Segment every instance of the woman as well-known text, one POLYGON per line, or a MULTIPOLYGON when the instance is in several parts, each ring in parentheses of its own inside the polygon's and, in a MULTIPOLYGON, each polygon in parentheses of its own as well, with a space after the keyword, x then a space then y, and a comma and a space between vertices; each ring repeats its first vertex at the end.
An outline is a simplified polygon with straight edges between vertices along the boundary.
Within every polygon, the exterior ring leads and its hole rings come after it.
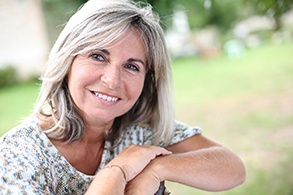
POLYGON ((70 19, 52 49, 46 70, 43 76, 40 94, 33 114, 27 121, 5 134, 0 140, 0 191, 5 194, 154 194, 159 187, 161 181, 168 180, 181 183, 204 190, 217 191, 229 189, 242 183, 246 175, 242 161, 234 154, 224 147, 202 136, 200 130, 174 120, 172 102, 171 67, 169 62, 163 34, 158 18, 152 12, 150 6, 141 7, 127 0, 90 0, 70 19))

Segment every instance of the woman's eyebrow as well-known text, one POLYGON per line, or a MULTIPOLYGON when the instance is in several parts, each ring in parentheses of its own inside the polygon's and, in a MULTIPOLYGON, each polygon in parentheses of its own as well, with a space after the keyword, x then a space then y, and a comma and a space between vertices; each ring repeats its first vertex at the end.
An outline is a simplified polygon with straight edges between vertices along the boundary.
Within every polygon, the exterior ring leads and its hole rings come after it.
POLYGON ((131 58, 127 60, 130 62, 138 62, 145 66, 145 64, 143 60, 134 58, 131 58))
MULTIPOLYGON (((126 61, 131 62, 138 62, 142 64, 144 66, 145 66, 145 62, 143 60, 136 58, 130 58, 126 61)), ((105 49, 97 49, 100 51, 104 53, 109 56, 111 55, 109 54, 111 54, 109 50, 105 49)))
POLYGON ((97 49, 100 51, 104 53, 109 56, 110 54, 110 52, 106 49, 97 49))

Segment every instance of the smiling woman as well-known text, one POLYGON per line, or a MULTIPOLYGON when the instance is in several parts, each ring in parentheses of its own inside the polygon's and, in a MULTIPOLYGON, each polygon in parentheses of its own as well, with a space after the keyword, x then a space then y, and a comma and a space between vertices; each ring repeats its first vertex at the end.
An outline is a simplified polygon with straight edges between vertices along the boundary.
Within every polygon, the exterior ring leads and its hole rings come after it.
POLYGON ((69 21, 60 35, 51 51, 46 69, 42 77, 41 91, 34 111, 27 121, 8 132, 0 139, 0 170, 0 189, 3 193, 54 194, 154 194, 158 189, 162 181, 169 180, 185 184, 197 188, 214 191, 225 190, 238 185, 244 181, 245 173, 242 161, 226 148, 202 136, 199 128, 189 126, 174 119, 171 70, 162 28, 160 27, 158 18, 152 11, 148 4, 144 7, 127 0, 89 0, 69 21))
POLYGON ((75 104, 80 111, 80 114, 83 119, 86 126, 99 126, 100 123, 109 124, 108 130, 110 129, 114 119, 124 114, 131 109, 139 97, 143 88, 146 72, 144 64, 146 64, 145 48, 138 32, 133 29, 128 29, 121 38, 121 41, 111 44, 108 49, 103 49, 99 52, 97 51, 93 54, 83 56, 79 55, 74 59, 68 74, 68 89, 75 104))

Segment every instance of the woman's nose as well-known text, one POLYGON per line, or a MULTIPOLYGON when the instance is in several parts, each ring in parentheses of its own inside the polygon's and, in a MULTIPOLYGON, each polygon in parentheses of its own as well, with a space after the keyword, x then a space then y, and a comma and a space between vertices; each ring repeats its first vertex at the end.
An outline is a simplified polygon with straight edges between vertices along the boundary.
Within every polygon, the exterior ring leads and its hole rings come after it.
POLYGON ((121 85, 121 72, 120 67, 117 66, 112 64, 109 64, 105 66, 104 69, 103 76, 102 74, 101 81, 110 89, 115 89, 120 87, 121 85))

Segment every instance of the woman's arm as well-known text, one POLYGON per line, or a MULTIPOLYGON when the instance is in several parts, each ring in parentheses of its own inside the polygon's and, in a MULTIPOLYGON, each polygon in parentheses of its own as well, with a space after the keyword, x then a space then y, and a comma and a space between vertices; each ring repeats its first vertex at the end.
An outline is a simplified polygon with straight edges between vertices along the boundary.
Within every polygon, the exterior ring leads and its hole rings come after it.
POLYGON ((112 166, 114 167, 109 168, 105 168, 99 171, 99 172, 95 177, 89 188, 86 193, 86 195, 95 195, 99 194, 103 195, 104 194, 123 195, 126 183, 126 181, 122 172, 118 167, 112 166))
POLYGON ((134 190, 138 188, 141 189, 148 189, 152 188, 154 192, 158 186, 149 187, 153 185, 159 185, 159 181, 167 180, 177 182, 197 188, 210 191, 218 191, 230 189, 244 182, 245 178, 245 169, 241 160, 234 154, 226 148, 200 135, 195 135, 183 141, 166 148, 174 153, 171 155, 158 157, 149 163, 149 165, 127 186, 127 190, 129 189, 134 190))
POLYGON ((98 194, 104 195, 105 194, 115 194, 120 195, 124 194, 125 187, 127 183, 132 180, 154 159, 158 156, 172 154, 164 148, 155 146, 140 146, 132 145, 122 150, 122 152, 109 163, 105 168, 101 170, 97 173, 86 194, 88 195, 93 194, 97 195, 98 194))
POLYGON ((165 164, 164 169, 161 170, 162 178, 168 180, 177 182, 201 189, 211 191, 218 191, 230 189, 244 182, 245 178, 245 170, 243 162, 236 155, 226 148, 216 143, 215 143, 200 135, 197 135, 167 148, 174 153, 176 153, 168 158, 157 158, 158 162, 153 162, 159 164, 165 164), (182 174, 173 174, 176 172, 182 174))

